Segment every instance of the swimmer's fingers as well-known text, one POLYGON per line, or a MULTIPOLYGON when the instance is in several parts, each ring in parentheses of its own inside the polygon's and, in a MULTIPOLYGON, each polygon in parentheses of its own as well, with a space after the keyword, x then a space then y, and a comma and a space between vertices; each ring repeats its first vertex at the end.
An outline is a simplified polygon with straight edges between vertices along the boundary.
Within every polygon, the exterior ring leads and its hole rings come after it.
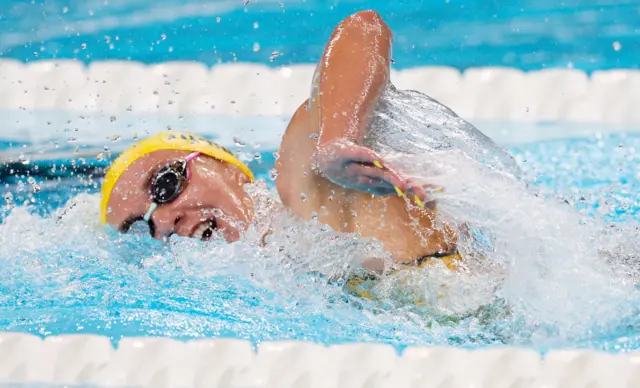
POLYGON ((434 193, 441 190, 441 188, 435 185, 411 185, 409 184, 407 189, 404 193, 404 196, 417 205, 422 208, 427 208, 431 209, 435 208, 436 204, 434 193))
POLYGON ((346 174, 349 178, 344 182, 343 186, 363 191, 382 196, 389 195, 397 195, 408 199, 419 207, 432 209, 436 206, 434 192, 442 189, 439 186, 430 184, 417 184, 411 179, 404 178, 399 174, 389 169, 383 169, 376 167, 358 163, 351 163, 345 169, 346 174))
POLYGON ((316 165, 328 179, 335 183, 345 187, 355 188, 354 186, 362 187, 386 185, 378 181, 389 180, 381 176, 385 172, 389 173, 390 169, 382 167, 379 156, 373 151, 365 147, 351 143, 342 141, 336 141, 319 147, 315 156, 316 165))
POLYGON ((345 141, 336 141, 319 147, 316 154, 316 161, 321 169, 334 168, 343 168, 352 163, 358 163, 387 170, 388 167, 383 165, 381 157, 374 151, 366 147, 345 141))
POLYGON ((436 206, 431 192, 443 189, 437 185, 423 184, 417 184, 411 179, 401 176, 389 165, 383 161, 377 153, 370 149, 350 142, 338 141, 330 144, 326 144, 318 148, 316 159, 319 168, 329 180, 344 187, 367 192, 377 195, 397 195, 408 198, 422 208, 436 206))
POLYGON ((392 171, 384 171, 375 167, 356 162, 346 164, 339 174, 332 174, 331 180, 335 183, 339 184, 344 187, 366 192, 376 195, 390 195, 396 193, 394 182, 398 183, 398 179, 392 171))

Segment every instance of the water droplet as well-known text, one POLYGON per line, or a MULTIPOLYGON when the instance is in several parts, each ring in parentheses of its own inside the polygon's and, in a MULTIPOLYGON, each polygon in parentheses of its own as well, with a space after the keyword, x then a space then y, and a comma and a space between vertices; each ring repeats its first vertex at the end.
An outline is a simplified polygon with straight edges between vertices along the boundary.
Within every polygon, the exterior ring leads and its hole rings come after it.
POLYGON ((316 211, 312 211, 312 218, 313 220, 317 220, 318 218, 318 213, 316 211))
MULTIPOLYGON (((258 52, 260 49, 260 44, 257 42, 256 41, 253 45, 253 52, 258 52)), ((35 52, 34 54, 36 54, 35 52)))
POLYGON ((100 161, 104 160, 104 153, 101 152, 97 154, 96 157, 98 161, 100 161))
POLYGON ((62 13, 65 14, 67 13, 69 9, 68 10, 68 6, 67 8, 66 6, 62 8, 62 13))
POLYGON ((116 116, 110 116, 110 120, 111 122, 115 122, 116 120, 116 116))
POLYGON ((11 192, 6 192, 3 197, 7 205, 7 206, 11 206, 14 204, 14 200, 13 195, 11 192))
POLYGON ((81 47, 83 50, 87 48, 87 44, 86 43, 82 43, 81 46, 81 47))
POLYGON ((253 158, 255 160, 260 160, 262 156, 259 152, 255 152, 257 153, 254 153, 253 158))
POLYGON ((216 17, 216 22, 219 23, 220 23, 221 19, 220 17, 216 17))
POLYGON ((234 142, 238 147, 242 147, 246 146, 246 143, 239 139, 240 138, 234 137, 233 138, 234 142))
POLYGON ((254 22, 253 24, 253 28, 256 29, 260 28, 259 27, 259 23, 258 22, 254 22))
POLYGON ((300 197, 303 202, 307 200, 307 198, 306 194, 301 192, 300 195, 300 197))
POLYGON ((115 142, 119 140, 120 140, 121 136, 116 134, 116 135, 111 136, 109 139, 110 141, 115 142))
POLYGON ((275 169, 271 169, 269 173, 270 179, 274 181, 276 180, 278 175, 278 171, 275 169))
POLYGON ((250 2, 250 0, 243 0, 243 5, 245 6, 249 4, 250 2))
POLYGON ((21 153, 18 158, 18 159, 22 164, 26 165, 30 163, 30 162, 29 158, 25 155, 21 153))
POLYGON ((275 61, 275 59, 281 55, 282 55, 281 53, 277 51, 273 51, 270 57, 269 56, 269 61, 271 62, 275 61))
POLYGON ((162 40, 166 40, 166 35, 164 34, 162 34, 161 37, 162 40))
POLYGON ((621 43, 617 41, 613 42, 613 49, 616 51, 620 51, 622 47, 621 43))

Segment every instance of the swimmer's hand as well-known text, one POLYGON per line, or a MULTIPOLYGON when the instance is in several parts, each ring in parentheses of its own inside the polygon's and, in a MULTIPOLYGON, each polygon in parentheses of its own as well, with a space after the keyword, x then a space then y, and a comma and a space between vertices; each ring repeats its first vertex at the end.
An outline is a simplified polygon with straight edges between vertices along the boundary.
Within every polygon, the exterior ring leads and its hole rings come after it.
POLYGON ((384 163, 382 159, 375 152, 370 149, 345 140, 339 140, 318 146, 315 158, 316 165, 327 179, 341 186, 366 192, 381 196, 390 195, 406 196, 421 207, 435 208, 435 201, 430 192, 442 189, 435 185, 417 185, 409 178, 403 176, 384 163))

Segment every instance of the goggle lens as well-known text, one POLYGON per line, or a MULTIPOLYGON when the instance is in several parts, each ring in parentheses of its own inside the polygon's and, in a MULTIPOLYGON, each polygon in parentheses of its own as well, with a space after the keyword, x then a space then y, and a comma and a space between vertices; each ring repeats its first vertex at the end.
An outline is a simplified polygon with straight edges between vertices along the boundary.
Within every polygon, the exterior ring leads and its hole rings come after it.
POLYGON ((186 166, 186 162, 174 162, 163 167, 157 174, 151 186, 151 194, 154 202, 160 204, 164 204, 172 201, 179 195, 187 179, 186 166))

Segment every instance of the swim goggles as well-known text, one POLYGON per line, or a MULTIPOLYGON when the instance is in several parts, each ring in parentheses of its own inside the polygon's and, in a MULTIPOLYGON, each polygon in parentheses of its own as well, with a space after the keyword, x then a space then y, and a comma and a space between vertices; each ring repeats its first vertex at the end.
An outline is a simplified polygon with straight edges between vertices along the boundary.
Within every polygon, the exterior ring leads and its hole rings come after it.
POLYGON ((169 163, 164 166, 157 172, 150 185, 150 194, 152 203, 143 218, 147 223, 159 205, 168 204, 178 197, 184 188, 190 176, 188 163, 200 155, 200 152, 193 152, 183 159, 169 163))

